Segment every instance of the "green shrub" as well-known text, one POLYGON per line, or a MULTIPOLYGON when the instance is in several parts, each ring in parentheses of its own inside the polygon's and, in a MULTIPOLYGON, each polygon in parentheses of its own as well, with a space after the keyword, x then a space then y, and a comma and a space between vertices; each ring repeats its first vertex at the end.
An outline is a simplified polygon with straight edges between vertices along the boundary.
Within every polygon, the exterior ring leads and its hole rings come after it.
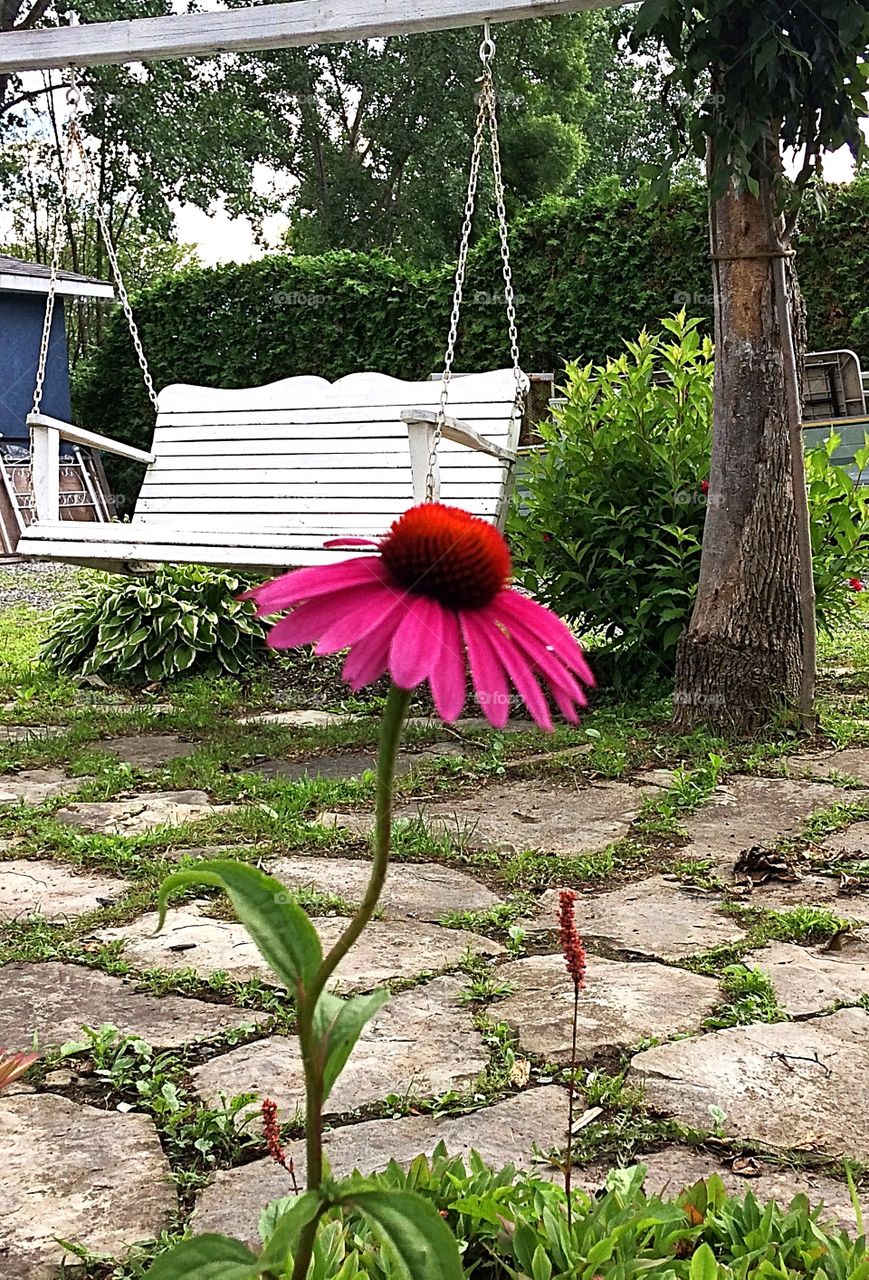
POLYGON ((617 654, 620 679, 668 668, 690 609, 698 576, 705 509, 704 478, 708 475, 712 394, 712 343, 698 332, 699 322, 681 314, 663 322, 659 333, 642 332, 621 356, 601 367, 567 365, 564 404, 541 429, 545 448, 529 456, 523 482, 527 489, 523 510, 513 517, 511 536, 521 577, 534 594, 617 654))
MULTIPOLYGON (((712 344, 683 313, 665 320, 657 333, 642 332, 620 357, 599 367, 568 364, 562 395, 566 402, 541 429, 545 448, 530 455, 523 475, 524 499, 512 517, 511 538, 521 580, 538 598, 572 621, 606 652, 595 663, 603 680, 616 673, 621 683, 672 671, 677 640, 688 620, 698 581, 711 441, 713 370, 712 344)), ((862 535, 869 512, 869 493, 830 460, 840 440, 836 436, 806 454, 818 620, 828 631, 843 620, 854 600, 849 578, 862 576, 868 562, 862 535)), ((869 446, 857 454, 857 468, 869 468, 869 446)))
POLYGON ((869 489, 859 483, 869 468, 869 435, 864 448, 856 450, 855 459, 858 475, 852 478, 846 470, 831 461, 831 456, 840 443, 840 437, 833 433, 824 444, 806 452, 805 461, 809 495, 815 586, 819 624, 829 632, 846 621, 852 610, 854 595, 849 579, 865 577, 868 561, 865 532, 869 518, 869 489))
POLYGON ((265 652, 264 627, 254 618, 252 604, 235 599, 247 584, 236 575, 199 566, 165 566, 147 580, 99 574, 53 618, 42 652, 43 660, 64 674, 98 675, 111 682, 138 684, 167 680, 180 675, 229 673, 236 676, 265 652))

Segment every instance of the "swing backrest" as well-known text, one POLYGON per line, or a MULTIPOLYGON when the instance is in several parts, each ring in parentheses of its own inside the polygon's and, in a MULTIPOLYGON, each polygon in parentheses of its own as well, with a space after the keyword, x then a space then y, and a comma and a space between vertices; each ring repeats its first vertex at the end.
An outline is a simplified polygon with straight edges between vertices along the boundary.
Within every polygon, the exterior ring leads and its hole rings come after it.
MULTIPOLYGON (((149 465, 135 510, 132 526, 172 525, 174 529, 242 534, 280 532, 292 538, 294 546, 314 548, 330 537, 382 534, 413 502, 408 433, 401 411, 411 408, 437 408, 441 382, 405 382, 377 373, 359 373, 331 383, 317 377, 295 377, 255 389, 217 390, 177 384, 162 390, 149 465)), ((514 409, 516 382, 512 369, 453 378, 447 413, 468 423, 491 442, 510 450, 517 448, 520 423, 514 409)), ((490 520, 497 520, 506 462, 443 439, 439 445, 440 498, 490 520)))

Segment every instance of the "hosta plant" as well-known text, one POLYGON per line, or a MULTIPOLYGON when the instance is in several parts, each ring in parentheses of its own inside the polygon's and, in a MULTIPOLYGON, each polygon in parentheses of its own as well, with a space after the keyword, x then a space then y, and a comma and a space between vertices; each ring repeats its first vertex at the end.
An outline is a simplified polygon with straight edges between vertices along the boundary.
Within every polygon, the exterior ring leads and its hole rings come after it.
POLYGON ((235 676, 248 669, 253 659, 265 653, 264 630, 249 603, 236 598, 246 584, 237 575, 201 566, 164 566, 146 580, 112 575, 97 575, 62 609, 54 615, 42 652, 43 660, 62 673, 72 675, 97 675, 111 682, 134 685, 166 681, 182 675, 227 673, 235 676))

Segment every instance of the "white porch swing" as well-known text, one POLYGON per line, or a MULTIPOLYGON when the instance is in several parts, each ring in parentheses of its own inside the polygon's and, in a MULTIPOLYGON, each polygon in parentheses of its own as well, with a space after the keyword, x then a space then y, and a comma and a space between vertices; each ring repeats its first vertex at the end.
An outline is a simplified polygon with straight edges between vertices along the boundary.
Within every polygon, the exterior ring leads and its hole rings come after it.
POLYGON ((495 48, 487 22, 481 47, 482 77, 451 317, 442 379, 409 383, 373 372, 354 373, 333 383, 317 377, 295 377, 253 389, 223 390, 176 384, 156 393, 96 190, 92 163, 77 125, 78 90, 72 86, 62 195, 65 203, 73 160, 78 159, 93 203, 157 425, 148 453, 42 414, 40 410, 60 250, 57 236, 32 410, 27 420, 31 432, 36 522, 25 531, 16 549, 19 556, 79 564, 113 571, 146 572, 164 563, 193 563, 267 571, 332 562, 354 552, 324 548, 327 539, 381 534, 412 504, 437 498, 504 526, 529 379, 521 370, 498 134, 493 67, 495 48), (512 368, 453 377, 453 365, 486 132, 490 145, 512 368), (60 520, 57 462, 62 439, 147 465, 145 477, 131 522, 94 524, 60 520))

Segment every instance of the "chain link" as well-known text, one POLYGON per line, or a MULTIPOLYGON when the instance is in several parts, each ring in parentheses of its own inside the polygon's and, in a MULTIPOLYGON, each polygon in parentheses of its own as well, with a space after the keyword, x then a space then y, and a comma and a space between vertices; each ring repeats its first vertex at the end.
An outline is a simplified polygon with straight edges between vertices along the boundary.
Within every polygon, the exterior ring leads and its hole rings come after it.
MULTIPOLYGON (((496 47, 487 22, 480 50, 483 72, 479 81, 478 108, 457 268, 437 419, 428 461, 426 496, 429 502, 433 497, 438 448, 443 435, 466 279, 467 266, 478 190, 483 148, 487 124, 489 128, 505 300, 512 362, 517 387, 511 424, 524 408, 526 379, 521 367, 514 289, 510 256, 505 194, 499 142, 493 63, 496 47)), ((505 468, 504 485, 510 480, 505 468)))
MULTIPOLYGON (((77 150, 84 178, 85 191, 93 206, 95 215, 108 258, 118 297, 124 313, 148 397, 156 412, 159 408, 158 398, 131 306, 116 251, 100 200, 96 174, 78 125, 77 110, 80 100, 80 93, 73 78, 66 97, 71 110, 67 124, 67 140, 64 157, 61 189, 62 218, 67 219, 69 215, 69 187, 73 153, 77 150)), ((33 412, 38 414, 44 385, 51 325, 55 301, 62 240, 59 233, 56 238, 39 359, 33 412)))
MULTIPOLYGON (((62 165, 60 206, 56 220, 53 251, 50 266, 50 273, 37 366, 32 407, 31 412, 35 415, 40 413, 45 381, 57 291, 58 275, 62 256, 63 232, 69 220, 69 179, 73 146, 72 136, 67 132, 64 150, 61 160, 62 165)), ((79 99, 79 92, 73 79, 66 96, 71 112, 75 112, 79 99)))

